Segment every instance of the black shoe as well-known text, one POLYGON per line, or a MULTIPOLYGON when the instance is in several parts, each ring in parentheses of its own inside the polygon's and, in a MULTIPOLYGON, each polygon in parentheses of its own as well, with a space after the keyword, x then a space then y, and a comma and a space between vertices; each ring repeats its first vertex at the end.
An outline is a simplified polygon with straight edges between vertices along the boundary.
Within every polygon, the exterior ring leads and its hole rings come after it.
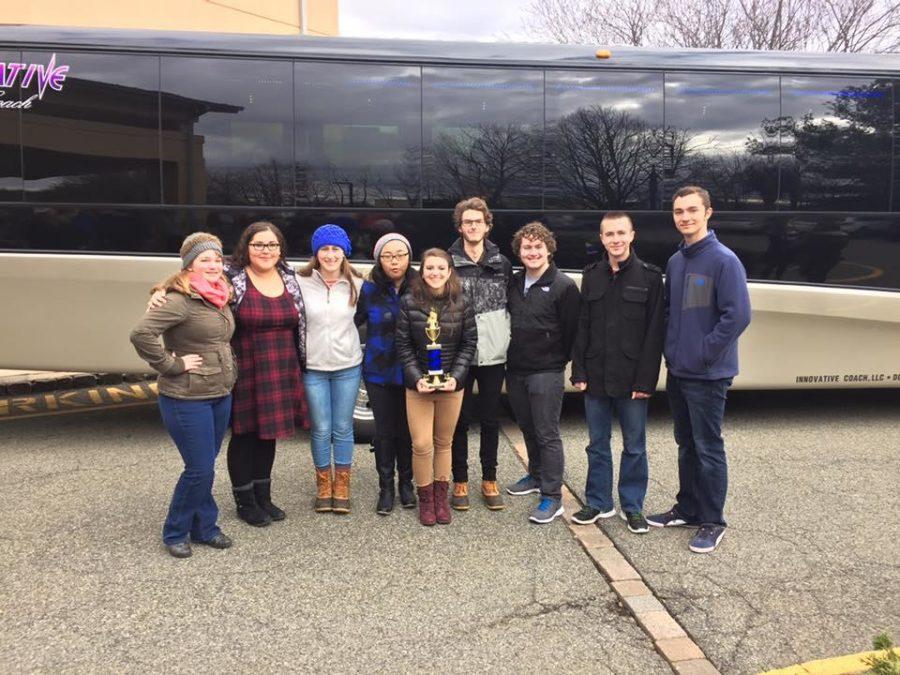
POLYGON ((393 511, 394 507, 395 495, 392 488, 381 488, 377 504, 376 511, 379 515, 388 515, 393 511))
POLYGON ((187 558, 192 556, 192 550, 189 541, 184 541, 171 544, 167 544, 166 547, 171 556, 177 558, 187 558))
POLYGON ((641 534, 649 532, 650 526, 641 512, 623 512, 621 514, 622 518, 627 522, 627 527, 632 533, 641 534))
POLYGON ((407 509, 413 508, 416 506, 417 502, 414 489, 411 481, 401 479, 398 484, 399 498, 402 508, 407 509))
POLYGON ((221 532, 209 539, 198 543, 218 549, 226 549, 231 547, 233 543, 230 537, 221 532))
POLYGON ((261 480, 254 480, 253 485, 254 495, 257 506, 270 516, 272 521, 280 521, 285 519, 286 515, 284 511, 272 503, 271 498, 271 479, 265 479, 261 480))
POLYGON ((586 505, 571 517, 574 523, 585 525, 592 524, 602 518, 608 518, 615 515, 615 509, 605 512, 587 505, 586 505))
POLYGON ((269 525, 272 521, 271 516, 257 504, 254 485, 251 484, 240 488, 233 488, 233 493, 237 507, 237 514, 239 518, 251 526, 260 527, 269 525))

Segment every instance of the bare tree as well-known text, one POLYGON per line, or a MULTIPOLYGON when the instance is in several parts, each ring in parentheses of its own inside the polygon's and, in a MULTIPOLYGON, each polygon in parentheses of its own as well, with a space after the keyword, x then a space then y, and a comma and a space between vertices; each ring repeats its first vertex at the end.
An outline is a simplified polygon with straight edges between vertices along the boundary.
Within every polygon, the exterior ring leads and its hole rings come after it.
POLYGON ((658 29, 658 6, 661 0, 620 0, 610 3, 597 0, 533 0, 528 7, 523 21, 526 31, 537 36, 548 36, 560 43, 586 44, 591 43, 607 43, 640 46, 654 43, 654 34, 658 29))
POLYGON ((561 43, 612 44, 705 48, 832 51, 837 52, 887 52, 900 49, 900 0, 534 0, 526 7, 523 22, 526 31, 537 37, 549 37, 561 43))

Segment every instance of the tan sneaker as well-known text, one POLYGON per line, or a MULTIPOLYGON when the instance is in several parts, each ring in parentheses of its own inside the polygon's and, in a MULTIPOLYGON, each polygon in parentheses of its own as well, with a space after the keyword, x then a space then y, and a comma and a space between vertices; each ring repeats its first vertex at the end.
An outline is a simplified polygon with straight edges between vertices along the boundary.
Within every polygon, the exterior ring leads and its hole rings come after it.
POLYGON ((498 488, 497 481, 482 481, 482 486, 481 490, 483 499, 486 505, 489 510, 502 510, 505 508, 505 504, 498 488))
POLYGON ((451 500, 451 505, 454 510, 463 511, 468 510, 470 506, 468 492, 468 482, 454 482, 453 494, 451 500))

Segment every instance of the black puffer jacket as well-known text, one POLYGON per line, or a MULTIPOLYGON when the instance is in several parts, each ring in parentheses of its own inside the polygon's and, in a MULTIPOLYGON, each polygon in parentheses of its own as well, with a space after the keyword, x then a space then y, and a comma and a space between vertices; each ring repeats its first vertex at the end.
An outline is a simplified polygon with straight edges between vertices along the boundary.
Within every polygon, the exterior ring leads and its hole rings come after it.
MULTIPOLYGON (((446 301, 436 300, 433 306, 437 312, 441 330, 437 341, 442 347, 442 365, 444 372, 456 379, 458 391, 464 384, 467 373, 475 353, 477 342, 477 331, 474 314, 471 306, 461 298, 452 310, 446 301)), ((426 337, 425 329, 430 307, 422 308, 416 302, 410 292, 401 298, 395 343, 398 356, 403 365, 405 386, 415 390, 417 381, 426 375, 428 358, 426 346, 431 341, 426 337)))

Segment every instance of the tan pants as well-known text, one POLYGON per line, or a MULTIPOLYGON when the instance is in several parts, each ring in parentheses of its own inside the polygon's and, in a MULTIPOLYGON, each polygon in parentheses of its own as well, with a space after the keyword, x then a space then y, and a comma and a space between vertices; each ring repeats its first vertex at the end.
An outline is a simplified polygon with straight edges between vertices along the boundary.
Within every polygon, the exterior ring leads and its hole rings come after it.
POLYGON ((451 446, 453 434, 460 412, 464 392, 439 392, 424 394, 414 390, 406 389, 406 404, 413 449, 413 474, 416 485, 421 487, 429 485, 436 480, 441 481, 449 481, 451 472, 451 446))

